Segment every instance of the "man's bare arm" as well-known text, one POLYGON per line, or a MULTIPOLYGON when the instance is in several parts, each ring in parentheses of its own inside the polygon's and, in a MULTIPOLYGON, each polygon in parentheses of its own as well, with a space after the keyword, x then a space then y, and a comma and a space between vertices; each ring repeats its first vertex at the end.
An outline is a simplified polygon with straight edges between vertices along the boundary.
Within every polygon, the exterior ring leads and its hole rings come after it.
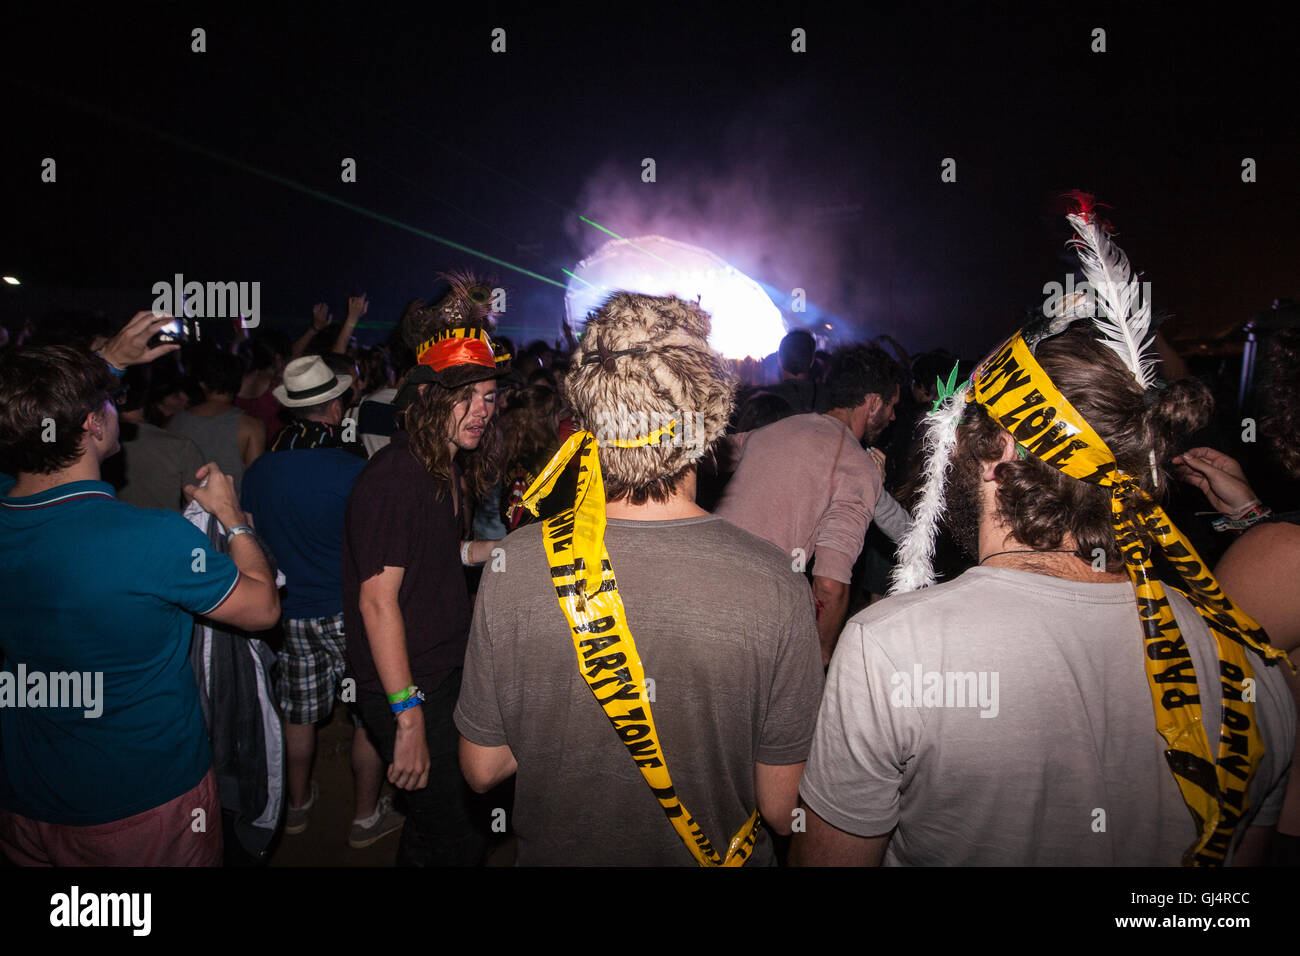
POLYGON ((789 835, 798 801, 798 787, 806 762, 786 765, 773 765, 755 762, 755 789, 757 805, 765 824, 778 834, 789 835))
POLYGON ((794 835, 790 851, 789 862, 791 866, 877 866, 881 863, 892 832, 873 837, 859 837, 834 827, 801 803, 806 812, 805 821, 806 831, 794 835))
MULTIPOLYGON (((405 635, 405 628, 399 604, 399 594, 405 568, 386 566, 382 572, 363 581, 360 588, 359 605, 376 671, 386 694, 399 693, 413 684, 405 635)), ((416 791, 427 785, 430 762, 425 731, 423 707, 416 705, 395 715, 397 727, 393 762, 388 771, 388 779, 399 788, 416 791)))
POLYGON ((839 581, 813 575, 813 591, 818 603, 817 627, 822 650, 823 666, 828 666, 837 640, 843 625, 849 603, 849 586, 839 581))
POLYGON ((517 772, 517 761, 510 747, 506 745, 486 747, 474 743, 461 736, 459 747, 459 759, 462 772, 471 789, 480 794, 485 793, 517 772))

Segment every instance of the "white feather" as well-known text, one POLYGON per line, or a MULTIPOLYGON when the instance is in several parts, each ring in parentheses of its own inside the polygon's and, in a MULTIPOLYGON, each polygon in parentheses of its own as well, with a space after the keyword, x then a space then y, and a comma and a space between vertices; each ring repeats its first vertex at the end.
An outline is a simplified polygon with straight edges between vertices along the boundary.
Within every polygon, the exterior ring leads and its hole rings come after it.
POLYGON ((939 410, 926 416, 924 423, 924 446, 926 453, 926 480, 914 513, 914 523, 898 547, 898 562, 891 574, 891 594, 903 593, 934 585, 933 554, 939 524, 945 509, 944 487, 957 435, 957 430, 966 406, 966 394, 971 386, 968 382, 961 385, 939 410))
POLYGON ((1067 216, 1078 237, 1069 243, 1077 250, 1083 272, 1095 295, 1100 313, 1093 318, 1104 337, 1100 340, 1117 353, 1132 373, 1139 386, 1145 389, 1153 385, 1156 379, 1157 358, 1148 351, 1153 337, 1150 327, 1150 301, 1142 301, 1139 307, 1140 286, 1123 251, 1111 241, 1099 223, 1072 213, 1067 216))

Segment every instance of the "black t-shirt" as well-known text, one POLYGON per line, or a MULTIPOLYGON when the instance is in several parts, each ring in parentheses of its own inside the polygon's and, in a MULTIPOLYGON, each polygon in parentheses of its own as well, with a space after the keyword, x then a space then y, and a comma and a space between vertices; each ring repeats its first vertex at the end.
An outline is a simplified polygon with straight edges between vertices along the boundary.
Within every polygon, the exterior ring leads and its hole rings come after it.
POLYGON ((414 682, 426 692, 436 688, 454 668, 462 667, 472 610, 459 553, 460 536, 448 484, 432 479, 410 449, 408 434, 398 431, 388 445, 371 458, 354 483, 347 505, 344 530, 342 575, 344 618, 349 673, 363 692, 384 693, 376 670, 359 605, 361 583, 392 566, 406 569, 399 592, 399 604, 405 626, 407 651, 414 682))

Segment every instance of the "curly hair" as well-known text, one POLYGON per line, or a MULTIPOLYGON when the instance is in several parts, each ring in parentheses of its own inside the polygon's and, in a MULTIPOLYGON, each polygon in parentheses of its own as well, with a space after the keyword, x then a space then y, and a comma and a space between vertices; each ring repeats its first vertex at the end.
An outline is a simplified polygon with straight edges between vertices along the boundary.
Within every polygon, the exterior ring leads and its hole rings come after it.
MULTIPOLYGON (((1175 382, 1161 390, 1149 406, 1132 375, 1112 350, 1098 342, 1091 324, 1085 322, 1041 343, 1034 356, 1062 393, 1107 444, 1122 471, 1134 477, 1150 500, 1159 499, 1169 483, 1161 467, 1159 485, 1153 481, 1149 453, 1153 452, 1160 467, 1181 450, 1183 441, 1208 421, 1213 401, 1205 386, 1191 378, 1175 382)), ((1000 463, 996 469, 998 514, 1019 541, 1036 550, 1058 549, 1072 535, 1077 557, 1090 562, 1099 548, 1111 562, 1123 561, 1114 538, 1110 490, 1071 477, 1030 455, 1000 463)), ((1005 431, 981 406, 972 403, 959 430, 953 464, 970 480, 970 470, 1002 457, 1005 431)), ((1135 505, 1126 502, 1127 515, 1136 519, 1135 505)), ((1139 533, 1148 540, 1149 532, 1142 528, 1139 533)))
POLYGON ((1300 478, 1300 400, 1300 344, 1300 329, 1287 329, 1278 333, 1269 347, 1261 374, 1265 411, 1260 427, 1281 464, 1291 477, 1300 478))
POLYGON ((41 348, 27 348, 8 353, 0 363, 0 470, 12 475, 20 473, 51 474, 71 465, 80 458, 86 415, 104 408, 117 384, 105 361, 81 347, 54 345, 41 348))
POLYGON ((736 383, 723 358, 708 346, 711 317, 697 305, 677 298, 616 292, 590 317, 565 382, 567 399, 574 411, 575 424, 596 434, 598 439, 615 431, 637 431, 673 420, 678 422, 677 438, 655 445, 627 448, 601 445, 599 453, 607 500, 639 504, 669 501, 680 479, 696 465, 697 459, 723 435, 733 408, 736 383), (602 354, 629 349, 644 351, 602 361, 602 354))
MULTIPOLYGON (((400 417, 399 425, 408 432, 412 451, 435 481, 449 485, 452 480, 452 454, 448 448, 450 437, 458 428, 461 421, 453 417, 457 404, 472 401, 478 383, 469 383, 457 389, 447 389, 432 383, 425 386, 400 417)), ((494 413, 487 422, 478 447, 472 452, 460 452, 459 457, 471 498, 481 502, 501 477, 501 442, 498 416, 494 413)), ((440 499, 444 489, 439 488, 436 494, 440 499)), ((468 413, 468 406, 461 418, 468 413)))

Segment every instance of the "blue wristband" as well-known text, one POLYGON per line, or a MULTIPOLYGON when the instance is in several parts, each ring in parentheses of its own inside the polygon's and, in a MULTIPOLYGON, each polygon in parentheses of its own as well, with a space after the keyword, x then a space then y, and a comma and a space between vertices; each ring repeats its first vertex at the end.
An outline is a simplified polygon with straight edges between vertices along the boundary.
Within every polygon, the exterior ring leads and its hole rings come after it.
POLYGON ((119 368, 112 363, 103 355, 102 351, 97 351, 95 354, 99 356, 108 366, 111 372, 114 376, 120 378, 127 374, 125 369, 119 368))
POLYGON ((417 689, 409 698, 400 702, 390 704, 390 708, 393 713, 397 714, 420 704, 425 700, 425 694, 417 689))

